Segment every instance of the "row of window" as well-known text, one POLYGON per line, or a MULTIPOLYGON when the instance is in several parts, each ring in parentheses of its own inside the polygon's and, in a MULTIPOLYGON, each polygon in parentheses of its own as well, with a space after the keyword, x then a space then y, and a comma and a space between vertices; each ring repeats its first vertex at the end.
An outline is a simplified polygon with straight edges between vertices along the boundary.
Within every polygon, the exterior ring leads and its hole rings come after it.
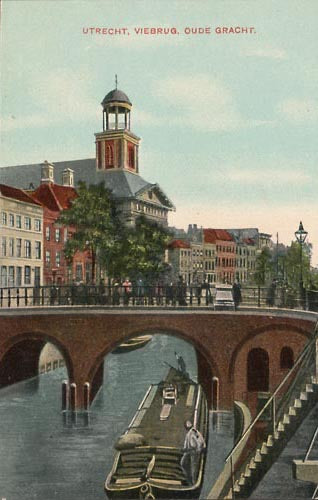
POLYGON ((247 249, 249 248, 240 247, 242 246, 237 246, 236 249, 236 253, 240 255, 255 256, 256 252, 255 249, 251 250, 247 249))
POLYGON ((23 216, 19 215, 2 211, 1 216, 1 221, 2 225, 14 228, 29 230, 33 229, 35 231, 40 232, 42 228, 42 220, 37 218, 33 219, 33 227, 32 225, 32 221, 31 217, 27 216, 21 217, 23 216), (23 227, 22 225, 23 222, 23 227))
POLYGON ((136 203, 136 209, 137 211, 147 213, 152 215, 164 217, 165 213, 165 210, 157 208, 140 203, 136 203))
MULTIPOLYGON (((235 260, 233 259, 221 258, 216 258, 216 260, 214 261, 206 261, 204 262, 204 266, 205 270, 214 270, 216 266, 219 267, 234 267, 235 265, 235 260)), ((187 260, 181 260, 180 262, 180 266, 181 268, 192 267, 195 269, 203 268, 203 262, 198 262, 196 261, 191 263, 191 261, 187 260)))
POLYGON ((235 265, 235 259, 223 258, 217 257, 216 260, 216 266, 221 267, 234 267, 235 265))
MULTIPOLYGON (((45 262, 47 265, 52 264, 54 265, 53 260, 53 252, 46 250, 45 253, 45 262)), ((60 267, 61 263, 61 258, 62 254, 60 251, 56 251, 55 254, 55 265, 56 267, 60 267)))
POLYGON ((33 284, 31 278, 31 266, 16 266, 1 266, 0 279, 0 287, 9 287, 29 285, 34 284, 40 284, 40 267, 36 267, 32 270, 34 273, 33 284))
MULTIPOLYGON (((60 228, 56 228, 54 229, 49 226, 48 225, 45 229, 45 237, 46 241, 51 241, 51 237, 53 237, 55 242, 60 242, 62 239, 62 231, 60 228), (54 234, 53 235, 50 233, 54 232, 54 234)), ((67 228, 64 228, 64 242, 66 242, 68 238, 68 232, 67 228)))
POLYGON ((226 246, 216 245, 216 251, 219 252, 227 252, 234 253, 235 251, 235 247, 230 246, 226 246))
MULTIPOLYGON (((28 258, 32 259, 32 242, 29 240, 23 240, 20 238, 16 238, 3 236, 1 242, 1 257, 13 257, 22 258, 20 257, 28 258)), ((34 241, 34 259, 41 259, 41 241, 34 241)))

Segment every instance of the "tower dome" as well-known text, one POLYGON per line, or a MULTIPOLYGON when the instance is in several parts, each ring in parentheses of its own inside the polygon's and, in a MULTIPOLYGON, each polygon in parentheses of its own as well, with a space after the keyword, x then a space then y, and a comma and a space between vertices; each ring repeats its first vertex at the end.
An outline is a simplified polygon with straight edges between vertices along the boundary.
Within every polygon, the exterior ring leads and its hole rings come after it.
POLYGON ((116 103, 129 104, 127 105, 132 106, 132 104, 127 95, 122 91, 116 88, 108 93, 103 100, 101 104, 102 104, 103 108, 107 107, 116 103))
POLYGON ((116 88, 107 93, 103 100, 101 104, 103 108, 103 130, 117 129, 115 130, 123 129, 130 130, 130 113, 132 106, 132 104, 127 95, 122 91, 117 88, 117 75, 115 75, 116 88))

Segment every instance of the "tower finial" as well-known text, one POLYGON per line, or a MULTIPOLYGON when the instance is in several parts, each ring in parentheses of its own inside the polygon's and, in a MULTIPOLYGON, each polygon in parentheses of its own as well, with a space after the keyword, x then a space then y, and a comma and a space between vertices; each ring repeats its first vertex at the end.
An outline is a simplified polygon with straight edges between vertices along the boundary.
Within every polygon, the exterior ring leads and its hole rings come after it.
POLYGON ((118 81, 117 74, 115 74, 115 81, 116 91, 118 86, 118 81))

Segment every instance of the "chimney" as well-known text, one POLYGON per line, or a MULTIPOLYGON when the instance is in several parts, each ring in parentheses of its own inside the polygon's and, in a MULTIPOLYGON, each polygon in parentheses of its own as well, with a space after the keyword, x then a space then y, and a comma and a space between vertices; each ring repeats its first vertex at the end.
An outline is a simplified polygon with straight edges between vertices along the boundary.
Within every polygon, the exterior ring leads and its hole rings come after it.
POLYGON ((41 166, 41 184, 46 183, 54 183, 54 164, 49 163, 46 159, 43 164, 41 166))
POLYGON ((64 170, 63 169, 62 178, 62 182, 63 186, 75 187, 74 186, 74 172, 72 169, 68 168, 64 170))

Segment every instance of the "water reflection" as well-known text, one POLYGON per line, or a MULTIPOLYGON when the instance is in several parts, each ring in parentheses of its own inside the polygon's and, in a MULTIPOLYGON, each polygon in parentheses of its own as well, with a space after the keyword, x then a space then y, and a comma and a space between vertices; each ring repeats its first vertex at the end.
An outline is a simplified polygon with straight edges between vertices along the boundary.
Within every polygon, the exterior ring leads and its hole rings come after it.
MULTIPOLYGON (((143 348, 132 352, 108 356, 105 362, 104 383, 89 412, 61 412, 61 383, 67 377, 66 370, 62 368, 4 389, 0 391, 1 444, 0 449, 0 496, 12 500, 23 498, 41 500, 101 500, 105 500, 103 485, 107 474, 111 469, 114 456, 113 443, 127 427, 150 383, 156 383, 164 377, 168 369, 165 362, 176 366, 174 351, 178 352, 184 359, 191 378, 196 378, 197 369, 195 353, 191 346, 179 339, 163 335, 157 335, 143 348)), ((201 496, 205 498, 222 467, 224 458, 232 445, 233 428, 232 415, 226 413, 223 417, 212 415, 206 470, 209 471, 205 478, 201 496)))

